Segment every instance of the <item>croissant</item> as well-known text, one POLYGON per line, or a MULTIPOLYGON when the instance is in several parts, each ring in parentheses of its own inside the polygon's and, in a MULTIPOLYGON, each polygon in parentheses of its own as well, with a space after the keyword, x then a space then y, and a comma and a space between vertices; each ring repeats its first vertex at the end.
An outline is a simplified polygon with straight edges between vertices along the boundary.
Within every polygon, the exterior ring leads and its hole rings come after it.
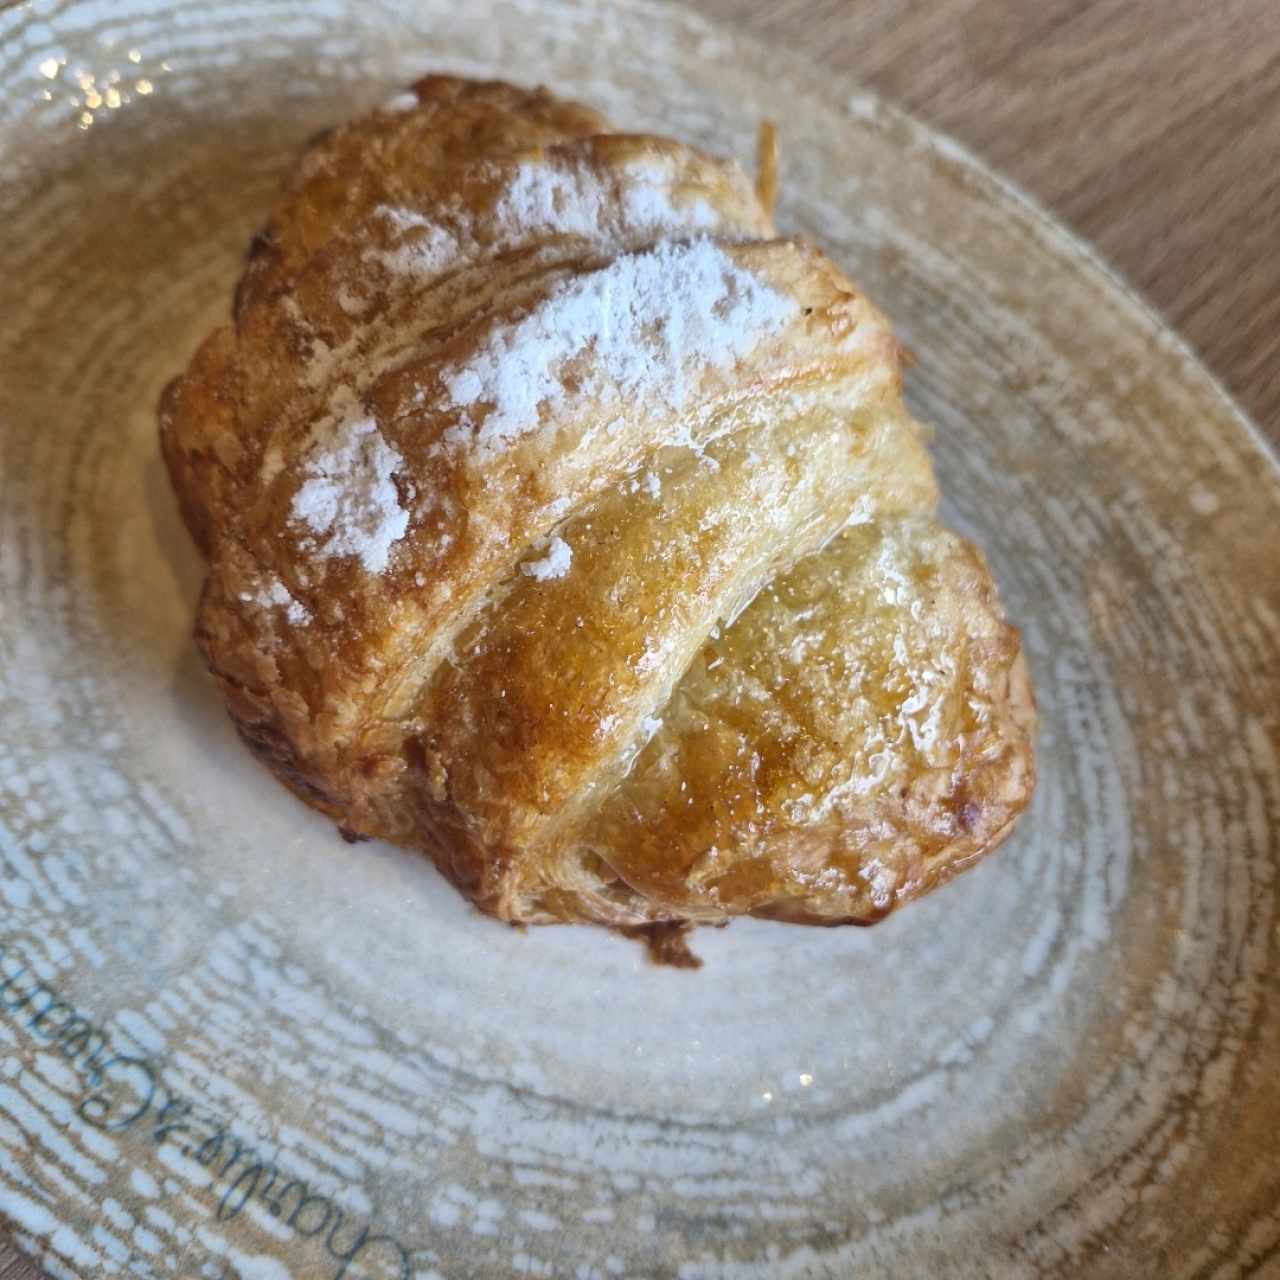
POLYGON ((312 141, 251 248, 228 326, 213 331, 160 401, 161 446, 186 523, 209 564, 195 634, 241 737, 278 778, 352 837, 377 837, 421 850, 479 908, 509 922, 717 922, 739 913, 804 923, 869 923, 967 867, 1006 835, 1034 787, 1034 705, 1016 631, 1005 621, 982 555, 935 520, 936 488, 922 432, 901 403, 902 353, 884 317, 813 244, 775 236, 768 199, 736 165, 662 137, 617 133, 599 114, 541 91, 432 75, 382 109, 312 141))

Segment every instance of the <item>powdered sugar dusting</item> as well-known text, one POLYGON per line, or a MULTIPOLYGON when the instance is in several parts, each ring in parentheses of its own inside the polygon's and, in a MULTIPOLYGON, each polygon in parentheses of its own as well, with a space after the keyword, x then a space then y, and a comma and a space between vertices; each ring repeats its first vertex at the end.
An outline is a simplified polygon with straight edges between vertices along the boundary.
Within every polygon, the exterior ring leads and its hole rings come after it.
POLYGON ((564 407, 570 394, 599 401, 604 411, 639 397, 676 412, 687 404, 692 375, 709 368, 729 370, 794 313, 796 304, 745 272, 714 241, 700 239, 688 244, 662 243, 640 253, 622 255, 606 266, 562 285, 529 315, 492 333, 470 361, 443 373, 447 406, 460 410, 458 423, 444 434, 448 444, 473 447, 481 457, 499 452, 539 425, 544 407, 553 413, 564 407), (574 393, 566 389, 566 365, 579 356, 590 356, 589 367, 575 371, 574 393))
POLYGON ((396 276, 430 280, 480 256, 500 254, 547 236, 579 236, 606 246, 625 234, 667 238, 715 230, 722 216, 703 196, 694 194, 677 206, 672 197, 668 170, 647 160, 622 169, 617 186, 602 181, 597 171, 583 160, 554 163, 545 160, 521 162, 500 186, 489 210, 470 211, 457 195, 443 205, 440 218, 432 218, 412 209, 381 204, 373 212, 401 241, 390 249, 367 249, 363 259, 380 265, 396 276))
POLYGON ((521 163, 493 210, 500 245, 516 244, 532 230, 593 238, 605 236, 613 227, 660 236, 704 231, 716 226, 720 219, 715 209, 703 198, 692 198, 677 208, 671 197, 666 170, 652 164, 635 164, 624 170, 619 192, 604 184, 594 170, 582 163, 556 167, 545 163, 521 163))
POLYGON ((430 228, 436 226, 432 219, 417 211, 402 207, 386 205, 377 205, 372 215, 382 220, 396 233, 403 234, 417 228, 430 228))
POLYGON ((292 625, 299 626, 310 624, 312 617, 310 611, 300 602, 295 599, 280 580, 273 578, 263 582, 255 592, 245 592, 240 595, 242 602, 254 604, 260 608, 284 608, 287 621, 292 625))
POLYGON ((304 461, 305 480, 293 498, 290 516, 324 540, 316 546, 325 557, 356 556, 368 572, 381 573, 387 566, 393 545, 405 534, 409 519, 392 478, 403 460, 397 451, 390 447, 353 392, 341 387, 330 402, 330 414, 317 425, 311 450, 304 461))
POLYGON ((369 249, 362 255, 365 261, 377 263, 394 276, 434 279, 452 268, 468 256, 468 246, 446 227, 406 211, 383 206, 376 210, 405 240, 394 248, 385 250, 369 249))
POLYGON ((539 581, 561 578, 568 573, 572 560, 572 549, 559 535, 550 540, 546 554, 539 559, 522 564, 521 569, 523 573, 539 581))
POLYGON ((661 480, 657 472, 651 470, 637 476, 632 476, 627 486, 626 491, 633 494, 642 491, 646 492, 650 498, 656 501, 661 495, 661 480))
POLYGON ((525 163, 520 165, 495 206, 494 215, 501 241, 526 233, 531 228, 547 228, 563 234, 595 235, 601 223, 605 194, 598 180, 582 169, 558 169, 542 164, 525 163))
POLYGON ((660 169, 632 170, 632 175, 645 179, 626 186, 620 195, 624 221, 634 227, 660 230, 680 226, 705 231, 716 227, 721 219, 714 207, 701 197, 694 197, 682 203, 678 208, 673 204, 670 192, 663 183, 660 169))
POLYGON ((357 293, 345 283, 340 283, 335 292, 335 297, 338 304, 345 314, 356 319, 368 310, 371 300, 366 296, 357 293))
POLYGON ((415 109, 420 104, 417 94, 410 89, 397 94, 383 104, 381 110, 389 113, 398 114, 415 109))

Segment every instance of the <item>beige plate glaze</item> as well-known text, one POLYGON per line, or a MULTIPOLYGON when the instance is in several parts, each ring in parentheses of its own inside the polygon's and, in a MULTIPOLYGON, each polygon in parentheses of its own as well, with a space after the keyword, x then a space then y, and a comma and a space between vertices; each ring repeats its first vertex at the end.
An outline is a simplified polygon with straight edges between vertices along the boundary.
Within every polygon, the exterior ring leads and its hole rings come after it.
POLYGON ((490 5, 141 0, 94 4, 35 0, 0 14, 0 983, 0 1209, 56 1277, 557 1277, 1219 1277, 1280 1274, 1280 1021, 1274 881, 1280 812, 1280 486, 1274 461, 1186 350, 1078 244, 955 148, 884 106, 672 10, 555 0, 490 5), (588 929, 518 933, 475 916, 419 857, 374 845, 350 847, 264 775, 237 745, 187 639, 200 572, 172 504, 154 441, 155 396, 226 307, 245 244, 298 142, 433 67, 548 83, 643 125, 748 157, 759 118, 778 120, 785 149, 783 223, 819 238, 890 312, 917 358, 910 396, 932 423, 949 518, 984 544, 1026 639, 1043 710, 1042 783, 1018 835, 988 863, 873 930, 816 931, 750 922, 698 937, 701 973, 650 968, 637 945, 588 929))

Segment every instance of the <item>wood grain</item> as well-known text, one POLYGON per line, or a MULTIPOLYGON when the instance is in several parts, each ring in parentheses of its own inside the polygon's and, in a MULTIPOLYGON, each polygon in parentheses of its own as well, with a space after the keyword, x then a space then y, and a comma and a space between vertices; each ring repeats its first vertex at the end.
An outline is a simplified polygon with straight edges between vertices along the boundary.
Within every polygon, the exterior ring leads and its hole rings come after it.
MULTIPOLYGON (((695 9, 813 59, 827 74, 876 90, 961 141, 1079 232, 1187 338, 1272 442, 1280 445, 1280 5, 1274 0, 1160 0, 842 0, 695 0, 695 9)), ((13 1247, 0 1240, 0 1279, 34 1280, 39 1274, 13 1247)))
POLYGON ((868 86, 955 137, 1026 190, 1085 238, 1186 338, 1273 442, 1280 445, 1280 5, 1274 0, 1160 0, 755 0, 694 0, 698 10, 809 57, 853 87, 868 86))

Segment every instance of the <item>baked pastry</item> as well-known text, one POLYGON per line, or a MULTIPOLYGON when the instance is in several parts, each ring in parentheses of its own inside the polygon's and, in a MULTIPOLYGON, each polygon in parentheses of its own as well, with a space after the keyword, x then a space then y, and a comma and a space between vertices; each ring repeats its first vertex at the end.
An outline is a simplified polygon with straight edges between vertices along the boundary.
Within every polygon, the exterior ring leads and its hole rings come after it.
POLYGON ((935 522, 936 489, 921 430, 901 404, 901 352, 884 318, 816 247, 775 235, 767 202, 739 167, 664 138, 617 133, 596 113, 538 90, 430 76, 392 104, 311 143, 252 248, 229 326, 213 331, 161 400, 161 445, 186 522, 209 563, 195 634, 242 738, 281 780, 348 833, 421 848, 478 907, 510 922, 715 922, 740 913, 808 923, 870 922, 969 865, 1008 833, 1033 788, 1033 704, 1016 632, 1005 621, 980 553, 935 522))

